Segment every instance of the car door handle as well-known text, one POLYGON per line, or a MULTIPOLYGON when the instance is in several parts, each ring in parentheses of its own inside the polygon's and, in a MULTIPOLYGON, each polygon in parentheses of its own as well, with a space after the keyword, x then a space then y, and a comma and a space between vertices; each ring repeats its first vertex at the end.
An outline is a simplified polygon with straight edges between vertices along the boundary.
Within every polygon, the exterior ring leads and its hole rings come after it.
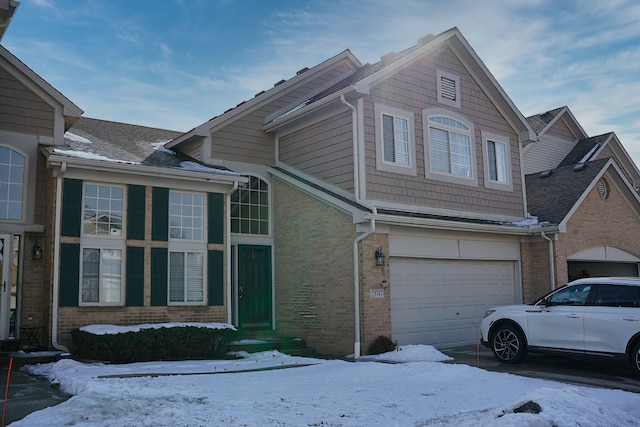
POLYGON ((569 318, 579 318, 581 317, 577 314, 573 313, 569 314, 566 316, 569 318))

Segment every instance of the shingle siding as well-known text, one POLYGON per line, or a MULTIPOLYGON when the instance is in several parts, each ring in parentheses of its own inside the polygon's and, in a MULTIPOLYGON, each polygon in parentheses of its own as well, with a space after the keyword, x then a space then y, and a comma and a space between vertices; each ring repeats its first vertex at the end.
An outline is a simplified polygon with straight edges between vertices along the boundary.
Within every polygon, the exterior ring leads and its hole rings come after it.
POLYGON ((280 161, 314 177, 334 185, 346 191, 353 191, 353 137, 351 112, 343 112, 336 116, 331 117, 280 139, 279 144, 280 161))
POLYGON ((453 53, 448 48, 442 48, 409 66, 372 88, 370 98, 364 103, 365 137, 365 158, 367 178, 367 199, 377 200, 451 210, 477 212, 491 215, 521 217, 524 211, 520 170, 520 160, 518 139, 514 131, 453 53), (422 111, 426 108, 437 108, 451 111, 464 117, 475 125, 475 158, 478 187, 450 183, 425 178, 425 146, 424 135, 425 127, 422 121, 422 111), (414 112, 417 176, 401 175, 376 170, 376 151, 374 102, 414 112), (481 130, 506 136, 510 141, 510 155, 513 191, 492 190, 484 187, 484 168, 481 130), (462 110, 452 109, 436 102, 436 69, 448 71, 460 77, 462 110))
POLYGON ((53 136, 54 109, 47 104, 28 88, 18 81, 5 70, 0 68, 0 129, 5 130, 30 134, 49 136, 53 136))

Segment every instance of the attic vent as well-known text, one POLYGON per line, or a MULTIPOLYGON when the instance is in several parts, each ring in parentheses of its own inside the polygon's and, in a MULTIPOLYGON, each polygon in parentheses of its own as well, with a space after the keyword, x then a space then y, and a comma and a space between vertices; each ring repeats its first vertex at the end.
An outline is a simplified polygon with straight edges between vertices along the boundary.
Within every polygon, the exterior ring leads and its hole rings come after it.
POLYGON ((441 89, 442 95, 441 93, 442 98, 448 99, 452 101, 456 100, 456 81, 445 77, 441 77, 441 89))
POLYGON ((543 179, 550 177, 553 173, 553 170, 547 170, 540 173, 540 178, 543 179))
POLYGON ((437 98, 440 103, 457 108, 461 108, 460 95, 460 88, 459 77, 453 74, 441 70, 437 70, 437 98))
POLYGON ((302 74, 310 69, 308 67, 304 67, 304 68, 298 71, 297 71, 296 75, 298 75, 302 74))
POLYGON ((602 178, 598 180, 597 185, 598 191, 600 196, 603 200, 607 199, 609 194, 608 193, 609 191, 607 182, 603 179, 602 178))

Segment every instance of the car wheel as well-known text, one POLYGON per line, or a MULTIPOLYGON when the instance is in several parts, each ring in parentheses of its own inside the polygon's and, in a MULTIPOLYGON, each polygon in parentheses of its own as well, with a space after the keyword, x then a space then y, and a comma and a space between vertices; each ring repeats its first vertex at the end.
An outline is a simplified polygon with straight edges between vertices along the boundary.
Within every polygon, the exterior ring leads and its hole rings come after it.
POLYGON ((636 375, 640 375, 640 342, 637 342, 633 348, 633 350, 631 356, 631 362, 632 368, 634 371, 636 375))
POLYGON ((523 359, 526 355, 526 345, 523 337, 519 330, 512 326, 507 324, 497 326, 493 333, 491 341, 491 348, 496 358, 505 363, 515 363, 523 359))

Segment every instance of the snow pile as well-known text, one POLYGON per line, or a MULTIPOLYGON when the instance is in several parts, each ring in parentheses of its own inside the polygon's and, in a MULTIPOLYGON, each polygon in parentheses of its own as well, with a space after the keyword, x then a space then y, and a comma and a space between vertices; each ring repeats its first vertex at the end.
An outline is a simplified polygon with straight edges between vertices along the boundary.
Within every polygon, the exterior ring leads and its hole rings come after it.
POLYGON ((588 388, 488 371, 460 364, 433 362, 446 357, 430 346, 406 346, 395 351, 357 363, 288 356, 275 351, 252 354, 241 360, 133 363, 124 365, 85 364, 70 360, 30 367, 28 372, 44 376, 75 396, 63 403, 32 414, 12 424, 13 427, 63 425, 106 426, 206 426, 210 425, 241 426, 303 426, 307 425, 360 426, 486 426, 509 427, 567 426, 596 427, 607 425, 622 427, 640 426, 640 395, 623 391, 588 388), (376 363, 375 359, 396 363, 376 363))
POLYGON ((86 138, 67 131, 64 135, 64 138, 76 142, 87 144, 91 144, 93 142, 86 138))

